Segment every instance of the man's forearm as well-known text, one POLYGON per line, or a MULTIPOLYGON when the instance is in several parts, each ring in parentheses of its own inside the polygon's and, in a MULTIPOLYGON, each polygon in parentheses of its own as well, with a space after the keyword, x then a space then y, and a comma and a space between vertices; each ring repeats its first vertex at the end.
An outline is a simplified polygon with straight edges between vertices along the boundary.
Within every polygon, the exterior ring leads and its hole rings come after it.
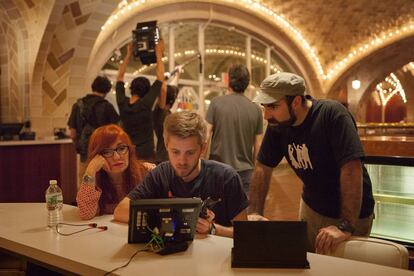
POLYGON ((71 141, 76 142, 77 134, 77 133, 76 129, 72 128, 69 128, 69 137, 73 140, 71 141))
POLYGON ((129 219, 129 205, 130 199, 127 197, 125 197, 117 206, 114 211, 114 220, 120 222, 128 223, 129 219))
POLYGON ((272 172, 272 168, 266 166, 256 161, 256 165, 253 174, 250 186, 249 197, 250 205, 248 210, 248 214, 255 213, 263 215, 264 209, 265 200, 268 192, 270 180, 272 172))
POLYGON ((132 54, 132 43, 129 43, 127 46, 127 53, 123 61, 120 65, 118 70, 117 81, 122 81, 124 80, 124 76, 132 54))
MULTIPOLYGON (((214 224, 216 231, 216 233, 214 234, 221 236, 233 238, 233 226, 228 227, 217 224, 214 224)), ((237 221, 247 221, 247 214, 246 210, 244 210, 241 212, 233 218, 232 222, 237 221)))
POLYGON ((224 237, 228 237, 232 238, 233 236, 233 227, 226 227, 218 224, 214 224, 216 229, 216 231, 215 235, 224 237))
POLYGON ((164 43, 161 39, 158 44, 157 46, 156 44, 156 72, 157 80, 161 81, 165 81, 164 73, 165 71, 164 62, 163 64, 162 58, 164 47, 164 43))
POLYGON ((213 129, 213 125, 209 123, 207 123, 207 132, 206 136, 207 140, 206 143, 207 141, 207 146, 208 146, 206 150, 202 153, 202 157, 205 159, 208 159, 208 147, 211 147, 211 137, 213 129))
POLYGON ((353 226, 358 219, 360 212, 362 201, 362 188, 363 184, 362 173, 362 165, 360 160, 356 159, 348 162, 341 167, 340 179, 341 201, 341 218, 348 220, 353 226))
POLYGON ((257 155, 259 151, 260 147, 263 137, 263 135, 261 134, 259 134, 255 136, 255 139, 253 147, 253 159, 254 163, 256 163, 257 155))

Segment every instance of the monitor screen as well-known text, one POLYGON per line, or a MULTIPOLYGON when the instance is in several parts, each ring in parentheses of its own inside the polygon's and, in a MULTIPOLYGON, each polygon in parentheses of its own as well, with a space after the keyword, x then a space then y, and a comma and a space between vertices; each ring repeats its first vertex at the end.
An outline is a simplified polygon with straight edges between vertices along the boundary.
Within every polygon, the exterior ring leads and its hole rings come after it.
POLYGON ((165 241, 189 241, 193 240, 196 226, 200 211, 202 202, 200 198, 168 198, 164 199, 146 199, 130 200, 129 224, 128 237, 128 243, 146 243, 151 240, 151 236, 154 231, 158 232, 162 236, 165 241))
POLYGON ((0 126, 0 136, 3 136, 4 140, 9 140, 13 139, 13 136, 18 135, 23 127, 23 123, 1 123, 0 126))

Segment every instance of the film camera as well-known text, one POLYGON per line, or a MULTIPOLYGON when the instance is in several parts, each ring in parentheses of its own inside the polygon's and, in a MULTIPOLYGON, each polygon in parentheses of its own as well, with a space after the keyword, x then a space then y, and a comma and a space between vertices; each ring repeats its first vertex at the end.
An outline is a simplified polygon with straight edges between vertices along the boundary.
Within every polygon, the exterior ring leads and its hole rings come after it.
POLYGON ((148 65, 152 63, 156 63, 155 45, 157 44, 160 38, 160 33, 158 28, 156 25, 157 21, 149 21, 147 22, 138 23, 135 30, 132 31, 133 41, 133 54, 135 58, 140 58, 142 64, 148 65))

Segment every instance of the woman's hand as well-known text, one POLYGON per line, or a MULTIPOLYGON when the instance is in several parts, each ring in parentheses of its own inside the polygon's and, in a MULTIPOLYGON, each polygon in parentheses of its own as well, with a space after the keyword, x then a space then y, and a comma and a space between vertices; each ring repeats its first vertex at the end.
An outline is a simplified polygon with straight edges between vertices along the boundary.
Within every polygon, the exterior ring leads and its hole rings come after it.
POLYGON ((101 170, 102 169, 107 172, 110 172, 110 166, 106 159, 102 156, 103 155, 98 154, 90 161, 85 172, 85 174, 92 176, 95 176, 97 172, 101 170))

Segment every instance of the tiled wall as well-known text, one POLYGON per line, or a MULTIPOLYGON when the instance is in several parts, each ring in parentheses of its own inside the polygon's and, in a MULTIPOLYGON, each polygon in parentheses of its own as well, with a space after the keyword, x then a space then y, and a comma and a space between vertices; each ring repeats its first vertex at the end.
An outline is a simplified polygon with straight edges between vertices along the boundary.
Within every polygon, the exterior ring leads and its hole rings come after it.
POLYGON ((42 35, 48 20, 48 12, 54 0, 26 0, 22 1, 2 0, 0 3, 0 37, 3 42, 0 47, 1 77, 0 91, 2 99, 1 104, 1 121, 6 122, 12 122, 28 120, 30 117, 30 104, 31 78, 35 59, 37 55, 42 35))
MULTIPOLYGON (((41 82, 42 96, 42 114, 33 114, 34 124, 37 128, 40 135, 46 136, 51 134, 53 127, 66 127, 67 120, 70 111, 70 107, 67 101, 68 97, 68 89, 70 78, 73 68, 72 66, 76 47, 83 29, 84 25, 88 20, 91 14, 91 10, 92 6, 90 2, 82 1, 87 3, 82 5, 79 1, 74 1, 64 7, 61 13, 61 20, 57 25, 52 38, 48 52, 41 82)), ((86 66, 86 60, 83 65, 86 66)))
POLYGON ((1 30, 0 34, 1 48, 0 54, 1 76, 0 83, 1 105, 1 117, 3 122, 8 122, 15 121, 19 119, 21 120, 23 116, 21 91, 19 89, 19 55, 18 38, 20 38, 18 34, 13 27, 7 16, 4 13, 6 12, 0 10, 0 20, 1 30))

